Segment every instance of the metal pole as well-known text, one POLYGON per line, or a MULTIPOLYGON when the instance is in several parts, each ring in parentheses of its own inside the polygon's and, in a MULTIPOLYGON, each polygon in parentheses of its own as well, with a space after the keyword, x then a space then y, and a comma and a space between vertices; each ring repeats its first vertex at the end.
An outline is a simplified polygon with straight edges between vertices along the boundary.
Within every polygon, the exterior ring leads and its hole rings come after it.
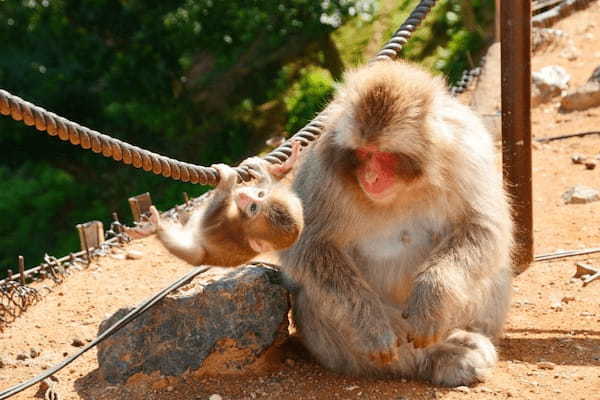
POLYGON ((20 284, 24 286, 25 284, 25 270, 24 257, 20 255, 19 254, 18 258, 19 276, 20 284))
POLYGON ((531 153, 531 5, 530 0, 503 0, 501 8, 501 58, 502 116, 503 168, 505 185, 512 201, 515 230, 515 264, 516 272, 522 272, 533 260, 533 223, 532 200, 531 153))

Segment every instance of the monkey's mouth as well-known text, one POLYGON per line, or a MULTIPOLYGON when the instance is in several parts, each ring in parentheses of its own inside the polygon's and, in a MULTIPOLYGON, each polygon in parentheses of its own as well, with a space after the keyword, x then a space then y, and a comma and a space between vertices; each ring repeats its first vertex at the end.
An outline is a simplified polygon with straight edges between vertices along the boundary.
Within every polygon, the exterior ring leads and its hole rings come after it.
POLYGON ((359 184, 366 195, 374 200, 383 200, 394 193, 395 182, 393 174, 387 174, 371 169, 366 169, 359 176, 359 184))
POLYGON ((369 183, 361 181, 360 186, 362 190, 368 198, 374 201, 381 202, 385 202, 386 200, 393 199, 395 185, 379 182, 376 179, 373 183, 369 183))

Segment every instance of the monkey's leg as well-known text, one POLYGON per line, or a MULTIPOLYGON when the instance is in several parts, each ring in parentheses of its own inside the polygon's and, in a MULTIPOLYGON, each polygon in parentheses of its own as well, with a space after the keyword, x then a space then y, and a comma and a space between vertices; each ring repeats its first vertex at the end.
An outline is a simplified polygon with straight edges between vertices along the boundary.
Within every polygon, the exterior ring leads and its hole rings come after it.
POLYGON ((424 269, 416 278, 404 312, 410 330, 409 339, 416 348, 426 348, 427 358, 420 367, 419 375, 438 384, 453 386, 466 385, 484 378, 486 373, 493 367, 497 359, 496 352, 490 338, 498 334, 504 321, 509 303, 511 274, 508 262, 508 254, 502 254, 502 239, 496 236, 492 228, 470 224, 457 231, 434 253, 424 269), (482 333, 467 332, 472 330, 482 333))
POLYGON ((184 226, 176 224, 166 224, 162 223, 158 225, 157 232, 158 238, 171 253, 192 265, 201 265, 206 255, 206 251, 203 245, 199 230, 202 214, 202 210, 196 210, 184 226))
POLYGON ((483 381, 488 377, 497 361, 497 352, 490 339, 482 334, 457 329, 451 332, 449 336, 441 343, 420 351, 424 352, 425 356, 419 366, 417 374, 420 378, 429 380, 434 384, 453 387, 470 384, 483 381))
POLYGON ((378 295, 361 276, 359 271, 348 256, 331 244, 324 241, 313 241, 303 243, 282 255, 283 266, 297 284, 297 289, 294 298, 294 311, 295 321, 307 347, 322 364, 334 370, 350 373, 370 372, 381 370, 398 359, 397 347, 405 340, 400 328, 392 326, 386 307, 378 295))

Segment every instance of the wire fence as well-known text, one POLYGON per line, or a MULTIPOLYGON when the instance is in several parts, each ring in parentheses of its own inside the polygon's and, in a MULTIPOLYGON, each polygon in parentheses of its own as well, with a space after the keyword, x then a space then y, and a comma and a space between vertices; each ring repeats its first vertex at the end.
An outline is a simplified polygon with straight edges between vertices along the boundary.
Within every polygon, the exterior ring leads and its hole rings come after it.
MULTIPOLYGON (((218 183, 219 176, 215 169, 180 162, 120 141, 65 119, 12 95, 0 89, 0 113, 66 141, 138 168, 174 179, 186 182, 214 185, 218 183)), ((115 247, 123 246, 130 240, 115 214, 114 220, 102 238, 90 247, 83 232, 82 250, 60 258, 46 255, 42 264, 26 271, 23 257, 18 258, 19 272, 15 275, 10 269, 7 278, 0 280, 0 331, 29 307, 42 299, 44 291, 51 292, 52 288, 47 285, 30 285, 36 282, 51 280, 58 285, 73 271, 85 268, 94 258, 106 255, 115 247)), ((435 4, 437 0, 422 0, 371 62, 397 58, 404 45, 435 4)), ((577 9, 586 8, 593 0, 533 0, 533 11, 538 14, 534 19, 534 25, 547 26, 577 9)), ((291 153, 291 141, 298 140, 307 145, 319 137, 323 131, 327 110, 324 110, 313 120, 278 148, 265 157, 272 163, 284 161, 291 153)), ((80 355, 81 351, 45 374, 1 393, 0 398, 7 398, 40 381, 67 365, 80 355)), ((480 66, 464 72, 461 80, 449 90, 454 95, 464 92, 481 73, 484 61, 480 66)), ((130 318, 134 318, 187 279, 193 276, 189 274, 143 304, 130 318)), ((578 252, 559 252, 536 257, 536 262, 583 254, 598 253, 600 249, 585 249, 578 252)), ((185 206, 178 206, 166 212, 175 215, 184 207, 193 207, 194 201, 186 201, 185 206)), ((60 398, 49 380, 46 398, 60 398)), ((237 168, 241 180, 250 180, 250 175, 247 170, 237 168)), ((127 319, 110 328, 116 331, 131 319, 127 319)), ((100 337, 83 349, 86 351, 104 338, 100 337)), ((596 271, 593 279, 600 277, 600 272, 596 271)), ((202 273, 198 271, 191 274, 202 273)))
MULTIPOLYGON (((185 182, 214 185, 218 183, 218 174, 215 169, 186 163, 153 153, 82 126, 32 104, 0 89, 0 113, 63 140, 135 167, 167 177, 185 182)), ((73 270, 80 270, 90 263, 92 258, 105 255, 115 246, 121 246, 130 239, 123 233, 117 217, 113 214, 114 220, 102 241, 98 246, 90 248, 85 241, 85 234, 82 241, 82 250, 60 258, 46 255, 42 264, 28 270, 24 269, 24 260, 19 256, 19 273, 15 274, 9 269, 7 278, 0 280, 0 330, 24 312, 27 308, 41 299, 44 292, 53 291, 48 285, 29 286, 33 282, 38 282, 50 279, 56 284, 60 284, 73 270)), ((425 18, 438 0, 421 0, 390 39, 370 62, 397 58, 412 34, 425 18)), ((584 8, 596 0, 533 0, 533 9, 538 25, 547 26, 568 15, 575 10, 584 8)), ((296 140, 307 146, 323 133, 327 111, 326 109, 283 144, 264 158, 272 163, 284 162, 291 152, 290 143, 296 140)), ((480 75, 485 65, 484 57, 478 67, 465 71, 457 84, 449 88, 450 94, 457 95, 469 89, 480 75)), ((251 178, 247 170, 238 167, 238 173, 243 181, 251 178)), ((178 206, 166 213, 176 214, 183 206, 178 206)))

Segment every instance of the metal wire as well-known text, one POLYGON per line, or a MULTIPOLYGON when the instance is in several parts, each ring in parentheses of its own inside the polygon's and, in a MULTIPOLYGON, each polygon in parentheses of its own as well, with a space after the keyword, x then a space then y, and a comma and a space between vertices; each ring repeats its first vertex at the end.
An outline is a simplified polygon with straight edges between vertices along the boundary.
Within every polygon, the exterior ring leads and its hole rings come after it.
POLYGON ((394 34, 390 40, 384 46, 375 56, 371 61, 389 60, 397 58, 400 52, 417 27, 421 24, 432 8, 436 3, 437 0, 422 0, 411 13, 406 20, 394 34))
MULTIPOLYGON (((200 166, 179 161, 132 145, 75 123, 28 102, 4 90, 0 90, 0 113, 30 126, 35 126, 38 130, 47 132, 50 136, 57 136, 62 140, 103 155, 155 174, 181 181, 214 186, 219 182, 219 174, 214 168, 200 166)), ((437 0, 422 0, 373 60, 386 60, 396 58, 408 39, 423 20, 437 0)), ((322 134, 324 127, 323 121, 327 114, 325 110, 287 141, 265 157, 271 163, 285 162, 291 153, 291 142, 298 140, 305 146, 316 139, 322 134)), ((243 182, 252 179, 247 169, 237 167, 236 170, 243 182)))
POLYGON ((449 88, 451 95, 455 96, 465 92, 476 78, 480 76, 484 66, 485 62, 485 56, 481 59, 480 66, 479 66, 470 70, 465 70, 463 73, 461 78, 456 84, 449 88))
POLYGON ((112 335, 124 326, 133 320, 153 306, 167 295, 185 284, 198 275, 207 271, 210 267, 194 267, 191 271, 168 286, 141 303, 126 315, 103 332, 92 341, 76 353, 68 357, 56 366, 37 376, 27 381, 4 390, 0 392, 0 400, 4 400, 17 394, 39 382, 53 375, 71 363, 83 354, 112 335))

